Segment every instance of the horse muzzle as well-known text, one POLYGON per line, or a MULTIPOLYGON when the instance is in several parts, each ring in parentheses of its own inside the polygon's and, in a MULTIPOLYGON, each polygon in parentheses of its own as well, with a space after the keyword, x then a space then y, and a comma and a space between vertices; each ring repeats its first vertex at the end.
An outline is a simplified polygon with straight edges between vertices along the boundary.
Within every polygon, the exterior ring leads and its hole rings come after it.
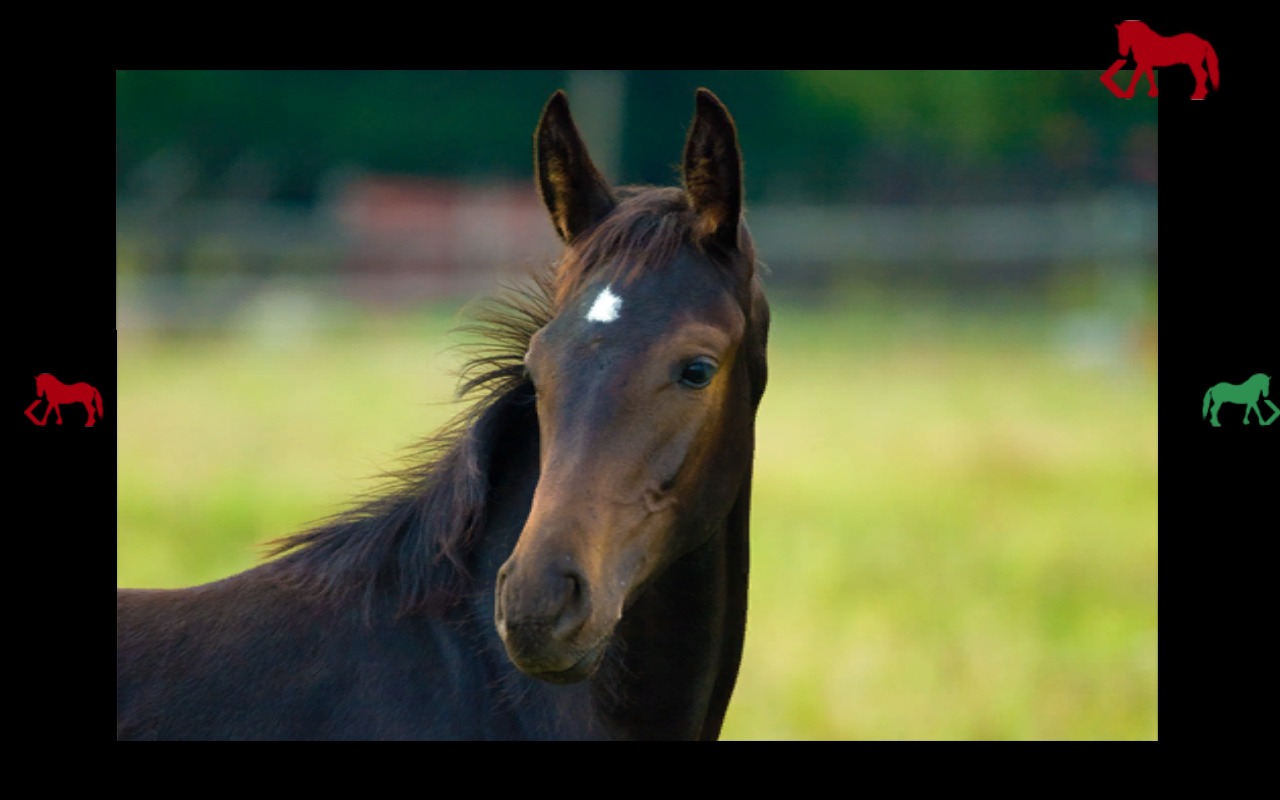
POLYGON ((600 613, 612 603, 591 588, 586 578, 567 556, 544 561, 541 566, 523 569, 514 555, 499 571, 495 594, 495 623, 509 658, 516 667, 528 675, 553 683, 570 683, 583 680, 595 673, 609 642, 619 614, 600 613))

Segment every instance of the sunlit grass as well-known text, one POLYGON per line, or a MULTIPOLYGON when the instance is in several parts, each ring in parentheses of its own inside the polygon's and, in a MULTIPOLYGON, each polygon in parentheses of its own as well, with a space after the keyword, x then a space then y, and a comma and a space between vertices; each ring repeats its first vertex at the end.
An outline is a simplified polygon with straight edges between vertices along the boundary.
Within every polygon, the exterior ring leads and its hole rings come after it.
MULTIPOLYGON (((1158 590, 1156 369, 1120 341, 1111 365, 1075 366, 1055 341, 1053 319, 1000 313, 898 314, 884 308, 819 310, 781 303, 775 307, 769 388, 759 418, 754 492, 751 609, 742 671, 724 729, 724 738, 1155 738, 1158 734, 1158 590)), ((256 563, 261 544, 344 507, 410 444, 435 429, 458 409, 449 404, 458 357, 444 333, 456 320, 439 313, 350 332, 297 338, 119 339, 118 584, 177 587, 222 577, 256 563)))

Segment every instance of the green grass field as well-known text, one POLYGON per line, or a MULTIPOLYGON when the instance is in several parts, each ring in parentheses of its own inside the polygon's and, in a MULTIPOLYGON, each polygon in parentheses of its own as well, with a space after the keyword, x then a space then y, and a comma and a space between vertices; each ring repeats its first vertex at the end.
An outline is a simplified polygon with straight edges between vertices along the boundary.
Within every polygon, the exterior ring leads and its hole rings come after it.
MULTIPOLYGON (((1103 346, 1107 359, 1078 359, 1059 340, 1060 320, 1049 314, 936 310, 907 313, 897 304, 818 308, 775 302, 769 385, 759 417, 754 498, 750 616, 741 675, 722 735, 728 739, 1149 739, 1158 737, 1157 369, 1154 356, 1122 339, 1103 346)), ((446 331, 461 320, 445 310, 403 319, 357 319, 330 334, 206 338, 118 337, 118 585, 179 587, 218 578, 254 565, 264 543, 345 507, 409 446, 452 416, 453 369, 461 362, 446 331)))

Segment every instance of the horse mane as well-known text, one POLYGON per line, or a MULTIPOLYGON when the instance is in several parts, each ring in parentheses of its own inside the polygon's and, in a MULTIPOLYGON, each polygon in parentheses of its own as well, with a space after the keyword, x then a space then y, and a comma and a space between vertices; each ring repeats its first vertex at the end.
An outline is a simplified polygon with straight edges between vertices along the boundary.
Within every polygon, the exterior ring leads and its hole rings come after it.
POLYGON ((471 405, 409 452, 405 467, 385 473, 382 484, 355 507, 336 514, 315 527, 269 542, 267 551, 282 582, 315 590, 337 602, 361 604, 368 617, 377 598, 389 592, 396 599, 397 614, 442 611, 468 591, 472 581, 465 559, 477 535, 485 525, 489 494, 490 457, 499 431, 495 430, 510 409, 531 406, 535 398, 532 385, 523 372, 523 360, 530 338, 553 317, 551 276, 543 273, 525 287, 508 287, 506 292, 481 304, 460 332, 479 335, 483 340, 465 347, 471 356, 459 372, 458 400, 472 400, 471 405))
MULTIPOLYGON (((361 604, 368 619, 380 596, 395 597, 397 614, 442 612, 473 589, 474 578, 467 569, 467 558, 487 523, 494 449, 513 410, 532 414, 535 392, 522 364, 532 336, 551 321, 590 273, 625 282, 671 262, 681 244, 693 244, 726 268, 732 259, 707 247, 694 232, 694 214, 680 188, 622 187, 617 190, 618 206, 604 219, 569 245, 559 263, 522 288, 513 288, 479 306, 472 323, 459 330, 479 337, 460 373, 458 399, 472 399, 471 405, 414 450, 406 467, 386 474, 384 484, 353 508, 334 515, 317 526, 270 542, 267 552, 279 581, 317 591, 337 602, 361 604)), ((744 226, 739 251, 753 265, 754 249, 744 226)))

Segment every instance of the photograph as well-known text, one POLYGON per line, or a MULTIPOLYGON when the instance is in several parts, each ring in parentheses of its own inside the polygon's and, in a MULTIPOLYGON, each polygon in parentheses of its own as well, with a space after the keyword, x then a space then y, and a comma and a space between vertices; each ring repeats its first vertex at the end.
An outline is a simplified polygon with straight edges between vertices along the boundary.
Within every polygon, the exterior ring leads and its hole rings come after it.
MULTIPOLYGON (((22 376, 27 437, 107 424, 116 437, 117 740, 297 740, 1158 741, 1158 309, 1160 127, 1212 124, 1230 109, 1213 30, 1101 18, 1077 69, 736 70, 115 70, 115 379, 63 370, 22 376)), ((1179 352, 1176 423, 1204 447, 1275 445, 1272 364, 1239 350, 1231 361, 1179 352)))

